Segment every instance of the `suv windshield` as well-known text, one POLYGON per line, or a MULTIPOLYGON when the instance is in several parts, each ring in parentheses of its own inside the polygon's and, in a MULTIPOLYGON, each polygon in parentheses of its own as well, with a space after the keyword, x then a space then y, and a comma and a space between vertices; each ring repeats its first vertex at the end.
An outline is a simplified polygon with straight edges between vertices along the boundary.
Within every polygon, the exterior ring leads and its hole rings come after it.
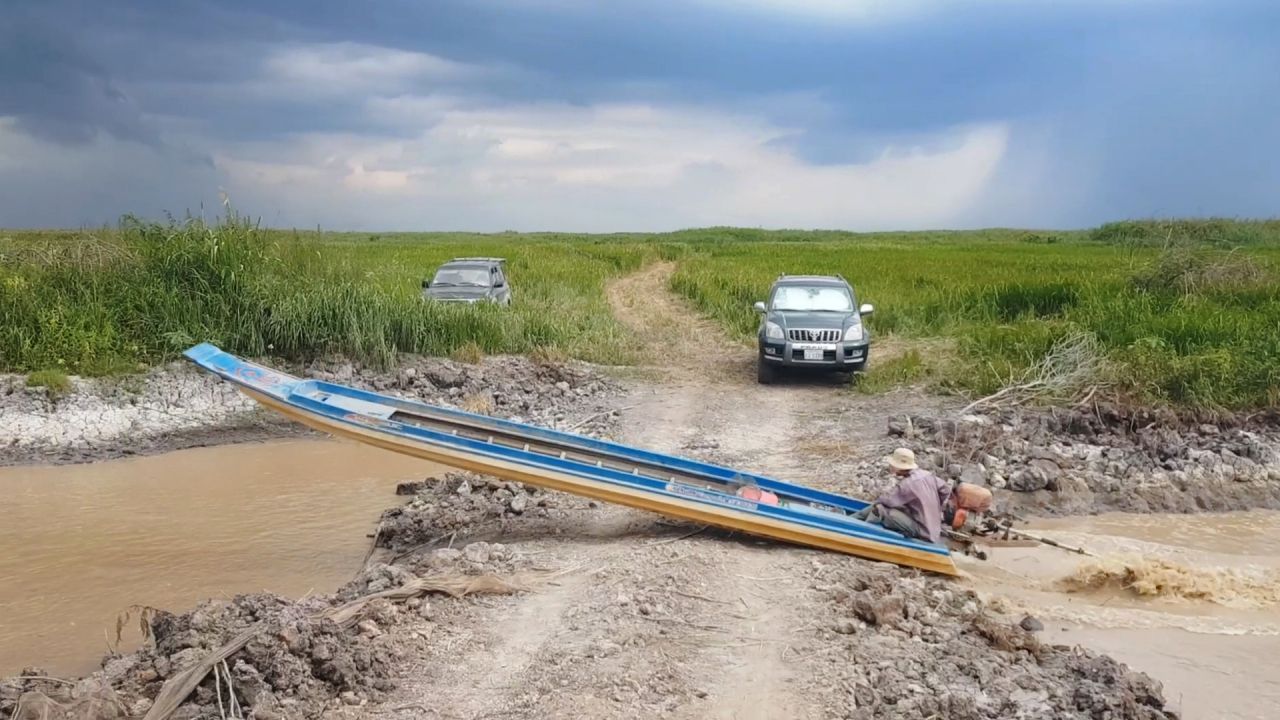
POLYGON ((488 287, 490 283, 490 272, 483 268, 452 268, 442 267, 437 271, 431 285, 442 286, 473 286, 488 287))
POLYGON ((772 300, 772 309, 776 311, 831 312, 851 312, 853 308, 852 298, 846 289, 835 286, 778 286, 772 300))

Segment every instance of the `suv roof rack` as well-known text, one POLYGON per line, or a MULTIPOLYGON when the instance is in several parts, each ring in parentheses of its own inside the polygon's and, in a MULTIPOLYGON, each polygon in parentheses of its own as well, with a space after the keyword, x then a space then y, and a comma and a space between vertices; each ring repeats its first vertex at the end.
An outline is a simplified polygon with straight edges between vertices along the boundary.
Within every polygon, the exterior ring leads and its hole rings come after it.
POLYGON ((832 277, 848 282, 841 273, 836 273, 829 275, 799 275, 795 276, 780 272, 777 278, 779 280, 790 277, 812 277, 816 278, 827 277, 832 277))
POLYGON ((471 261, 474 262, 492 262, 501 264, 505 264, 505 258, 491 257, 455 257, 448 261, 449 262, 471 261))

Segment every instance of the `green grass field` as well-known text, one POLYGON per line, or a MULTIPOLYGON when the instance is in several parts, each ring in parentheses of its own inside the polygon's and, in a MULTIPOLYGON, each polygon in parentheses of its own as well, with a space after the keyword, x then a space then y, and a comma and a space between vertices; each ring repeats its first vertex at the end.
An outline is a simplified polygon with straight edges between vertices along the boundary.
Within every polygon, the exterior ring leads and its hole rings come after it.
POLYGON ((862 234, 715 228, 654 235, 474 234, 418 233, 376 235, 262 230, 234 217, 214 225, 124 222, 119 229, 90 232, 0 232, 0 370, 23 372, 50 370, 91 375, 125 371, 172 358, 189 344, 207 339, 240 354, 300 359, 333 352, 372 362, 388 362, 400 351, 445 355, 477 349, 487 353, 549 352, 620 365, 638 358, 636 344, 610 314, 602 289, 607 280, 663 258, 678 264, 670 287, 744 339, 754 333, 758 321, 750 308, 778 273, 842 273, 877 310, 868 323, 875 336, 903 339, 914 349, 882 363, 874 362, 863 389, 925 380, 973 393, 988 392, 1015 376, 1069 333, 1092 333, 1110 362, 1112 381, 1135 399, 1184 406, 1239 409, 1280 406, 1280 290, 1273 271, 1280 254, 1280 222, 1204 221, 1116 223, 1085 232, 984 231, 862 234), (507 256, 517 300, 513 310, 435 305, 419 300, 419 282, 444 260, 457 255, 507 256))
POLYGON ((388 362, 397 351, 445 355, 474 346, 486 353, 520 353, 542 348, 597 362, 626 363, 634 357, 633 341, 611 317, 602 290, 606 278, 635 269, 657 256, 648 244, 460 235, 402 236, 386 238, 340 234, 305 234, 260 230, 235 219, 212 227, 195 221, 178 225, 126 223, 121 229, 94 233, 0 233, 0 368, 23 372, 50 368, 91 375, 125 371, 171 358, 196 341, 211 341, 240 354, 300 359, 333 352, 372 362, 388 362), (419 282, 452 255, 506 255, 519 301, 512 311, 421 302, 419 282))
POLYGON ((1280 401, 1280 290, 1273 269, 1280 256, 1280 224, 1195 222, 1179 224, 1121 224, 1086 233, 1051 235, 1028 233, 958 233, 940 237, 905 235, 871 236, 861 240, 814 238, 811 242, 744 242, 710 245, 684 258, 672 287, 739 335, 755 334, 758 319, 749 305, 763 297, 777 273, 841 273, 855 285, 860 301, 874 304, 878 310, 868 324, 874 333, 916 339, 945 338, 949 344, 928 343, 896 360, 875 366, 867 379, 870 388, 927 378, 970 392, 988 393, 1008 383, 1065 337, 1083 331, 1094 335, 1110 363, 1113 383, 1132 396, 1150 402, 1210 408, 1277 407, 1280 401), (1204 231, 1218 227, 1229 239, 1204 231))

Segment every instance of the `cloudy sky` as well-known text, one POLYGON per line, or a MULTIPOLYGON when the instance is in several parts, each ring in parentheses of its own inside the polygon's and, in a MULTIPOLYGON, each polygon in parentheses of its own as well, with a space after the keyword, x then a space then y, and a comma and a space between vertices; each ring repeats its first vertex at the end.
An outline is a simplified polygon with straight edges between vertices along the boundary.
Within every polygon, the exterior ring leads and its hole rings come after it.
POLYGON ((159 0, 127 3, 96 0, 5 0, 0 22, 0 227, 94 225, 131 213, 149 217, 217 209, 220 196, 269 225, 339 229, 662 230, 719 224, 868 230, 990 226, 1081 227, 1116 218, 1179 215, 1276 216, 1280 191, 1280 4, 1271 0, 936 0, 159 0))

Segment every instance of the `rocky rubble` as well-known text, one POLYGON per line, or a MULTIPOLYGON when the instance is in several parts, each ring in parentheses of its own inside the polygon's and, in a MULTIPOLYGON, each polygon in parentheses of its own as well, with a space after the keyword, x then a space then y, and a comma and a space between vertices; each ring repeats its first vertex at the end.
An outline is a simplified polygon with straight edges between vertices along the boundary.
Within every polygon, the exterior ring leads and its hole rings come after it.
MULTIPOLYGON (((616 383, 581 363, 549 364, 515 356, 489 357, 474 365, 442 358, 403 356, 396 370, 384 372, 361 367, 346 361, 316 361, 299 370, 303 377, 318 379, 435 404, 447 405, 549 427, 568 427, 591 417, 594 411, 605 410, 604 405, 594 406, 588 400, 619 394, 621 388, 616 383)), ((575 432, 590 433, 607 425, 607 416, 577 426, 575 432)))
MULTIPOLYGON (((387 602, 371 604, 357 632, 348 632, 329 620, 314 620, 310 616, 330 606, 325 599, 294 601, 268 594, 238 596, 229 602, 208 602, 181 616, 160 612, 149 621, 154 643, 134 654, 106 658, 102 670, 79 682, 92 684, 98 693, 108 690, 130 715, 141 716, 148 710, 167 679, 200 661, 208 652, 248 629, 258 627, 246 646, 226 661, 238 702, 245 708, 248 718, 317 717, 326 706, 354 701, 353 705, 378 699, 392 686, 392 665, 413 647, 404 635, 389 635, 380 629, 398 623, 403 610, 387 602)), ((172 717, 180 719, 220 718, 215 678, 211 674, 172 717)), ((31 682, 21 686, 9 681, 0 685, 0 715, 8 717, 18 702, 11 688, 33 689, 31 682)), ((58 703, 72 700, 74 687, 51 685, 37 688, 58 703)), ((118 716, 100 711, 89 717, 108 718, 118 716)), ((224 690, 223 703, 231 702, 224 690)))
MULTIPOLYGON (((112 378, 72 378, 73 390, 63 397, 50 396, 43 388, 27 388, 24 375, 0 375, 0 465, 78 462, 228 442, 262 439, 309 432, 258 406, 227 383, 183 363, 172 363, 141 375, 112 378)), ((574 427, 575 432, 589 434, 605 432, 613 421, 606 399, 621 392, 616 383, 580 363, 546 364, 519 357, 490 357, 472 365, 441 358, 404 356, 396 369, 386 371, 342 361, 318 360, 299 367, 276 361, 267 363, 302 377, 321 379, 434 404, 441 404, 551 427, 574 427)))
MULTIPOLYGON (((1112 510, 1135 512, 1188 512, 1280 507, 1280 429, 1266 423, 1249 426, 1188 424, 1165 418, 1140 418, 1114 410, 1095 412, 1066 411, 1007 413, 996 416, 967 416, 955 421, 916 416, 889 418, 888 433, 915 450, 922 464, 946 477, 991 486, 1009 509, 1045 514, 1076 514, 1112 510)), ((870 460, 858 472, 870 491, 882 491, 889 482, 879 464, 870 460)))
POLYGON ((413 495, 413 499, 402 506, 385 511, 380 522, 377 546, 395 551, 400 551, 447 538, 455 533, 465 537, 487 532, 497 532, 509 527, 516 517, 526 518, 522 526, 529 529, 528 518, 553 518, 562 515, 565 509, 585 505, 586 501, 559 493, 550 493, 533 486, 465 472, 450 472, 439 478, 432 477, 420 482, 401 484, 398 493, 413 495))
POLYGON ((824 717, 857 719, 946 717, 951 720, 1096 718, 1154 720, 1176 717, 1165 711, 1161 685, 1107 657, 1077 648, 1041 643, 1034 634, 1008 620, 992 615, 972 591, 957 588, 954 584, 880 564, 843 562, 823 555, 823 585, 818 589, 826 596, 830 621, 792 645, 800 654, 832 653, 824 666, 831 672, 812 681, 842 689, 825 709, 824 717))
MULTIPOLYGON (((329 709, 380 702, 395 685, 398 670, 409 653, 422 654, 431 636, 439 600, 424 597, 411 597, 402 605, 383 598, 367 603, 351 629, 317 614, 361 597, 406 585, 422 577, 515 573, 528 565, 501 545, 476 542, 457 549, 442 549, 410 558, 407 565, 374 564, 334 595, 295 601, 271 594, 241 595, 229 601, 207 601, 190 612, 178 615, 151 609, 145 621, 151 640, 137 653, 105 657, 101 670, 72 684, 20 679, 0 680, 0 717, 22 719, 43 717, 42 709, 64 710, 62 714, 93 720, 145 715, 167 679, 196 664, 210 652, 245 631, 253 631, 248 643, 225 662, 226 677, 208 676, 171 717, 181 720, 223 718, 217 702, 218 683, 229 681, 246 717, 268 719, 323 716, 329 709)), ((21 676, 45 676, 39 668, 28 668, 21 676)), ((232 702, 224 689, 223 704, 232 702)))

